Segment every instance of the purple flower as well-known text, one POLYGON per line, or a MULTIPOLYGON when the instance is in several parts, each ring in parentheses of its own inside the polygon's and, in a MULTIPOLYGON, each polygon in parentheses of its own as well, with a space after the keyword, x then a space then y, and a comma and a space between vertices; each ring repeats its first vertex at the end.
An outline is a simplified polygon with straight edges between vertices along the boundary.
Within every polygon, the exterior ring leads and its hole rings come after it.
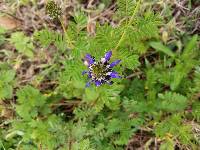
POLYGON ((96 62, 94 56, 93 58, 90 54, 86 54, 85 58, 84 59, 84 64, 89 67, 87 68, 90 70, 86 71, 84 71, 83 70, 82 75, 87 74, 90 80, 86 85, 86 87, 89 87, 92 82, 97 86, 101 86, 101 85, 106 83, 110 85, 114 82, 110 80, 113 78, 121 78, 118 73, 113 70, 113 67, 120 63, 121 60, 117 60, 109 64, 109 61, 112 55, 112 51, 108 51, 102 59, 98 62, 96 62))

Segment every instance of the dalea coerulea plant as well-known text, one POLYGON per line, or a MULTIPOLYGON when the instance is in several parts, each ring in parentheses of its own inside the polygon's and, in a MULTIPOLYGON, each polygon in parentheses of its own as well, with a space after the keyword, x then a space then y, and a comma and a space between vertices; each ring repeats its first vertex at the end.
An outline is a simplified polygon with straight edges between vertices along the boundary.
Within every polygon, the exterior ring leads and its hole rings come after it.
MULTIPOLYGON (((89 87, 92 82, 95 83, 96 86, 98 86, 102 85, 106 83, 110 85, 114 84, 113 83, 113 81, 109 81, 113 78, 120 78, 122 77, 118 75, 118 73, 113 70, 113 67, 120 63, 121 60, 117 60, 109 64, 109 61, 112 55, 112 51, 110 49, 101 60, 97 62, 94 57, 89 54, 86 54, 84 59, 83 60, 84 64, 88 67, 89 70, 88 71, 84 71, 83 70, 82 75, 87 74, 90 81, 86 83, 86 87, 89 87)), ((53 1, 49 1, 46 6, 46 11, 47 13, 51 19, 58 19, 61 23, 61 24, 63 27, 63 23, 61 17, 62 11, 61 13, 61 8, 53 1)), ((64 26, 63 28, 65 33, 66 33, 65 28, 64 26)))

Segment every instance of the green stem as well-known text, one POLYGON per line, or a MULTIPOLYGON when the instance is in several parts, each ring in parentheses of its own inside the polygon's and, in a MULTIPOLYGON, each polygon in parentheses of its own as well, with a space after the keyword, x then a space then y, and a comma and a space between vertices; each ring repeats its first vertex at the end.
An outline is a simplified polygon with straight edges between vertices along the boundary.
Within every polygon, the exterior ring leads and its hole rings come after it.
POLYGON ((66 32, 66 30, 63 22, 60 18, 59 20, 60 22, 63 30, 64 32, 65 34, 66 32))
POLYGON ((73 48, 74 47, 70 39, 70 38, 67 33, 63 22, 60 18, 59 21, 60 21, 64 34, 64 36, 66 36, 67 43, 68 43, 70 48, 73 48))
POLYGON ((4 150, 6 150, 2 142, 0 142, 3 149, 4 150))
POLYGON ((132 15, 127 25, 126 24, 126 28, 124 30, 124 32, 123 32, 121 37, 118 43, 114 49, 113 48, 113 52, 117 52, 116 51, 123 41, 125 36, 127 32, 127 29, 131 24, 132 23, 135 16, 138 11, 141 1, 142 0, 138 0, 138 1, 132 15))

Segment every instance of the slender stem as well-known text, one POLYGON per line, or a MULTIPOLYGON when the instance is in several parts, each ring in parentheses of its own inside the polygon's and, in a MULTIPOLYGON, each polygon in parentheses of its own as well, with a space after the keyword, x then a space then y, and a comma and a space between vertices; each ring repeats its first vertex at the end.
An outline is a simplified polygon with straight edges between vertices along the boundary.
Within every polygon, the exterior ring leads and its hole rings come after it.
POLYGON ((66 32, 66 30, 63 22, 60 18, 59 20, 60 22, 63 30, 64 32, 65 34, 66 32))
POLYGON ((73 45, 70 39, 70 38, 67 33, 63 22, 60 18, 59 21, 60 21, 64 34, 64 36, 66 36, 67 43, 68 43, 70 48, 73 48, 73 45))
POLYGON ((3 147, 3 150, 6 150, 2 142, 0 142, 2 147, 3 147))
POLYGON ((112 50, 115 52, 121 44, 122 43, 127 32, 127 29, 131 24, 132 23, 135 16, 139 8, 141 1, 142 0, 138 0, 138 1, 132 15, 127 25, 126 24, 126 28, 124 30, 124 32, 123 32, 121 37, 118 43, 114 49, 112 50))
POLYGON ((65 106, 78 104, 82 101, 78 100, 80 101, 67 101, 62 103, 52 104, 49 106, 65 106))
POLYGON ((142 72, 137 72, 135 73, 134 73, 126 77, 126 79, 130 79, 136 76, 138 76, 142 74, 142 72))

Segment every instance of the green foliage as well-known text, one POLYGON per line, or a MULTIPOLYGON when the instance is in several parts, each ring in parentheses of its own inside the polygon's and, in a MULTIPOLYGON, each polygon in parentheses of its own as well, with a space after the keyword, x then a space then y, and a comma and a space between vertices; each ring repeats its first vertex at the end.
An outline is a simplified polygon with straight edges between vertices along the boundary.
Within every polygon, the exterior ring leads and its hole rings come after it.
POLYGON ((99 59, 106 51, 114 49, 115 47, 118 43, 120 39, 120 37, 123 31, 123 27, 119 28, 112 28, 110 25, 106 24, 102 26, 98 25, 97 24, 96 35, 95 37, 90 39, 89 42, 90 42, 88 46, 89 46, 88 49, 90 53, 99 59), (104 43, 103 45, 100 43, 104 43))
POLYGON ((108 122, 107 131, 107 133, 105 134, 110 135, 114 135, 116 132, 115 138, 113 139, 115 144, 119 145, 123 145, 127 144, 127 142, 131 137, 136 129, 137 129, 136 125, 139 124, 140 120, 138 119, 128 119, 126 120, 122 119, 124 120, 118 119, 113 119, 108 122))
POLYGON ((20 32, 16 32, 12 34, 10 40, 10 41, 15 47, 18 52, 23 54, 24 55, 28 56, 28 57, 32 58, 34 57, 34 53, 33 52, 34 48, 33 44, 31 40, 32 39, 24 35, 24 33, 20 32))
POLYGON ((132 14, 135 7, 136 1, 134 0, 119 0, 117 1, 118 9, 117 15, 119 15, 119 16, 124 18, 125 17, 130 17, 132 14))
POLYGON ((78 12, 80 11, 76 12, 75 12, 74 16, 74 20, 76 24, 76 32, 80 34, 80 31, 84 29, 85 27, 86 29, 87 23, 87 19, 88 19, 86 15, 82 12, 78 12))
POLYGON ((193 90, 194 92, 198 92, 200 89, 200 67, 199 66, 195 68, 194 79, 193 78, 194 85, 193 90))
POLYGON ((171 112, 183 110, 187 107, 187 98, 184 96, 176 93, 168 92, 167 93, 161 94, 158 95, 158 96, 160 99, 158 107, 164 111, 169 112, 171 112))
POLYGON ((18 99, 17 100, 16 111, 20 118, 18 118, 13 122, 12 126, 13 126, 12 130, 10 130, 6 137, 7 141, 8 140, 14 137, 18 136, 22 137, 21 142, 23 143, 22 146, 23 147, 31 148, 32 146, 35 150, 41 146, 38 145, 42 145, 48 149, 54 149, 58 146, 64 144, 64 133, 65 135, 64 127, 62 121, 60 117, 53 114, 50 114, 51 112, 50 108, 47 102, 47 97, 43 95, 36 89, 30 86, 26 86, 18 91, 17 94, 18 99), (63 136, 59 136, 62 134, 63 136), (32 141, 31 143, 29 142, 32 141))
POLYGON ((0 46, 4 43, 5 39, 4 33, 5 35, 6 31, 4 28, 0 27, 0 46))
POLYGON ((13 81, 15 77, 15 71, 13 70, 6 70, 1 68, 0 73, 0 100, 8 99, 12 98, 13 94, 13 81))
POLYGON ((161 147, 160 145, 160 150, 174 150, 174 146, 175 144, 172 139, 166 139, 164 143, 162 143, 161 147))
POLYGON ((37 40, 38 40, 42 47, 47 47, 51 44, 54 43, 54 44, 58 49, 59 50, 62 52, 64 52, 67 48, 66 42, 66 38, 61 34, 53 31, 51 31, 47 29, 42 29, 44 30, 36 31, 34 34, 34 39, 37 40))
POLYGON ((182 124, 182 120, 180 115, 173 115, 157 125, 155 129, 155 135, 161 138, 167 139, 167 136, 172 136, 180 140, 182 144, 191 144, 192 137, 191 130, 191 126, 182 124))
POLYGON ((139 56, 137 55, 133 55, 135 54, 130 55, 129 52, 125 51, 126 52, 119 52, 119 58, 122 59, 123 59, 123 65, 128 68, 133 69, 137 68, 140 64, 139 60, 139 56))
MULTIPOLYGON (((17 94, 18 100, 17 98, 18 105, 16 107, 16 111, 19 115, 21 117, 25 120, 31 120, 29 119, 34 118, 38 115, 40 108, 40 107, 44 106, 46 99, 43 95, 40 94, 39 90, 32 88, 34 87, 28 86, 27 86, 17 92, 17 94)), ((46 111, 46 109, 43 110, 46 111)))
POLYGON ((194 85, 192 89, 192 93, 196 93, 195 94, 197 93, 197 97, 194 98, 194 103, 192 105, 192 114, 197 121, 198 122, 200 122, 200 103, 198 99, 198 95, 200 88, 200 70, 199 65, 195 70, 194 78, 193 80, 194 84, 192 85, 194 85))
POLYGON ((89 139, 85 139, 83 140, 79 143, 75 143, 72 148, 74 150, 93 150, 95 149, 91 148, 90 144, 91 146, 89 139))
POLYGON ((178 86, 184 78, 186 78, 188 73, 190 72, 193 67, 194 69, 194 67, 197 62, 193 59, 198 55, 197 50, 197 40, 198 36, 196 35, 192 37, 192 38, 186 45, 181 56, 180 55, 180 60, 177 61, 179 61, 175 67, 174 67, 172 75, 173 76, 172 83, 171 81, 170 86, 172 90, 176 90, 178 86))
POLYGON ((153 41, 149 43, 151 47, 152 47, 156 50, 164 53, 168 55, 168 56, 175 57, 175 54, 170 50, 172 49, 170 49, 162 44, 163 43, 157 42, 153 42, 153 41))
POLYGON ((123 87, 119 85, 113 85, 113 87, 105 86, 98 89, 96 87, 94 90, 90 89, 86 89, 85 94, 83 100, 87 101, 88 102, 89 100, 90 104, 92 102, 96 103, 94 107, 97 112, 101 111, 103 109, 104 105, 111 109, 112 110, 118 109, 120 101, 120 99, 119 95, 123 87))
POLYGON ((126 38, 126 43, 124 44, 129 44, 132 48, 135 51, 140 54, 143 53, 144 53, 148 50, 149 46, 147 42, 149 40, 153 38, 158 38, 158 35, 159 31, 158 26, 159 26, 161 22, 161 18, 157 15, 151 12, 147 12, 142 15, 144 16, 140 16, 135 20, 134 21, 133 26, 128 27, 128 30, 126 38))

